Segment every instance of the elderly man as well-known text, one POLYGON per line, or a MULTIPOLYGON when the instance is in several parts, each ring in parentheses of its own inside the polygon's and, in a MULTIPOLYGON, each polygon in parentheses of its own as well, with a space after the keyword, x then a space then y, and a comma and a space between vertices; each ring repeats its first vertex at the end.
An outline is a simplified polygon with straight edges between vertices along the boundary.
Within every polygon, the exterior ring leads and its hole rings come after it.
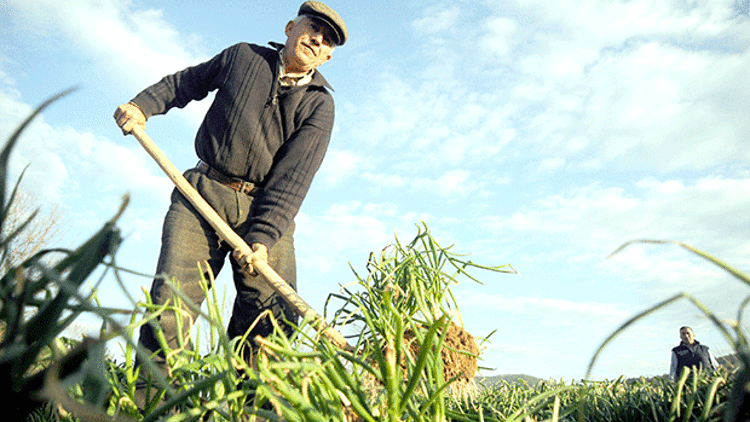
MULTIPOLYGON (((296 287, 296 272, 293 242, 294 218, 324 157, 331 134, 334 116, 334 104, 327 82, 316 68, 331 59, 335 47, 345 43, 348 35, 344 22, 336 12, 321 2, 307 1, 301 5, 296 18, 285 25, 286 43, 267 46, 244 43, 233 45, 211 59, 168 76, 141 92, 131 101, 118 107, 113 117, 126 134, 136 125, 143 127, 150 116, 163 114, 175 107, 182 108, 191 101, 202 99, 215 90, 216 95, 196 135, 195 148, 200 162, 183 174, 226 222, 251 246, 254 256, 243 256, 236 250, 230 258, 237 293, 227 331, 231 338, 244 335, 262 313, 269 309, 277 320, 295 322, 296 317, 288 306, 252 269, 252 259, 263 259, 291 285, 296 287)), ((180 193, 175 190, 164 222, 157 274, 176 279, 180 290, 198 305, 205 299, 199 280, 208 273, 198 265, 207 261, 214 274, 219 273, 230 250, 180 193)), ((189 329, 188 323, 180 334, 174 313, 163 313, 158 322, 171 348, 176 348, 189 329)), ((170 301, 172 293, 164 277, 157 277, 152 283, 151 296, 156 305, 170 301)), ((149 351, 160 351, 154 328, 148 324, 141 327, 139 343, 149 351)), ((268 335, 273 329, 268 318, 260 318, 248 338, 268 335)), ((163 364, 163 356, 160 352, 156 362, 163 364)), ((197 315, 188 311, 193 321, 197 315)), ((293 327, 285 325, 288 333, 293 327)))
POLYGON ((681 344, 672 349, 671 363, 670 368, 670 376, 675 382, 678 381, 684 368, 690 366, 691 370, 714 369, 718 368, 718 363, 709 351, 709 348, 696 340, 692 328, 684 326, 680 328, 681 344))

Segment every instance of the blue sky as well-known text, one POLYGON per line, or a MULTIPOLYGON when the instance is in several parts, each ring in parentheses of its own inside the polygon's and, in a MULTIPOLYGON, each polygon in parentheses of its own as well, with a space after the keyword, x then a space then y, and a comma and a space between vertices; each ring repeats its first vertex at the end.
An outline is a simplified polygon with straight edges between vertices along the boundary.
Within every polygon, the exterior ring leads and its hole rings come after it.
MULTIPOLYGON (((347 23, 351 39, 320 69, 334 88, 338 113, 328 155, 298 216, 296 239, 300 294, 321 313, 327 294, 354 280, 349 264, 362 271, 369 252, 382 249, 395 238, 410 239, 424 220, 437 240, 485 265, 512 263, 522 276, 475 273, 485 284, 466 282, 455 287, 466 328, 477 337, 496 331, 483 355, 484 374, 523 373, 545 378, 580 379, 599 344, 628 318, 674 294, 687 291, 727 320, 735 319, 738 302, 748 295, 747 287, 676 246, 634 245, 608 260, 607 256, 626 241, 645 238, 683 241, 718 256, 741 270, 750 271, 750 116, 747 112, 750 27, 748 2, 719 0, 408 1, 329 1, 347 23)), ((132 137, 123 137, 112 120, 113 109, 162 76, 207 59, 233 43, 283 41, 283 27, 299 8, 299 1, 233 2, 71 0, 8 0, 0 8, 0 139, 5 139, 35 106, 65 87, 80 86, 78 91, 53 105, 28 129, 13 156, 14 175, 30 163, 23 186, 65 211, 67 243, 78 244, 114 214, 126 192, 132 201, 121 223, 126 239, 118 255, 119 265, 147 274, 155 269, 162 220, 172 185, 132 137)), ((682 302, 651 315, 622 334, 604 351, 591 376, 596 379, 667 373, 670 349, 679 342, 678 327, 689 324, 717 355, 729 352, 729 346, 694 306, 682 302)), ((179 169, 187 169, 196 163, 192 142, 207 100, 150 120, 146 130, 179 169)), ((113 280, 104 281, 100 297, 105 304, 128 305, 113 280)), ((132 295, 151 283, 147 277, 130 276, 125 280, 132 295)))

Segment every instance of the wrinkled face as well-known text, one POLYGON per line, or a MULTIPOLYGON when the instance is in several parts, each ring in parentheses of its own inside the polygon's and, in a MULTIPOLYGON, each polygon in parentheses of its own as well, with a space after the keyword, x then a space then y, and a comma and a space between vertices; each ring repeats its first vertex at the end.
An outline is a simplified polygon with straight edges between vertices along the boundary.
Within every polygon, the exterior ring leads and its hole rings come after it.
POLYGON ((680 331, 680 337, 683 343, 688 344, 693 344, 695 340, 695 337, 693 332, 691 328, 682 328, 680 331))
POLYGON ((333 51, 335 47, 332 36, 332 29, 326 24, 320 21, 306 17, 304 17, 297 22, 291 21, 287 24, 285 32, 287 39, 284 50, 284 61, 288 72, 300 73, 301 72, 306 72, 319 66, 331 59, 333 51))

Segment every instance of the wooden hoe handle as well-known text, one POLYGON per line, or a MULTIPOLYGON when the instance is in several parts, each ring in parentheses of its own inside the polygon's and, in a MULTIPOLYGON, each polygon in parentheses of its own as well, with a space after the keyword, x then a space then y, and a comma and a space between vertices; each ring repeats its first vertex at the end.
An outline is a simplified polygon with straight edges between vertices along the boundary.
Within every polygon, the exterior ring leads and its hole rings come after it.
MULTIPOLYGON (((167 158, 140 126, 135 124, 131 132, 161 168, 174 183, 178 189, 217 232, 220 238, 227 242, 234 249, 239 249, 248 255, 252 255, 253 251, 248 245, 215 211, 167 158)), ((254 269, 261 274, 273 290, 279 294, 293 309, 300 316, 311 321, 314 328, 320 333, 328 338, 339 347, 348 351, 353 351, 352 347, 348 345, 342 334, 329 326, 323 318, 298 295, 296 291, 263 260, 253 260, 252 264, 254 269)))

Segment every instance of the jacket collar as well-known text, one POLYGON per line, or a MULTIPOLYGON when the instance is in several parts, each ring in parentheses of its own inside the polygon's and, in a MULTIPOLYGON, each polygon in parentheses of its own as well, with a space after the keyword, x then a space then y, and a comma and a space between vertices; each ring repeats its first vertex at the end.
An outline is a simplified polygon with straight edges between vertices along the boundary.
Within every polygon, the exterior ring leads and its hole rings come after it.
MULTIPOLYGON (((319 71, 315 69, 310 82, 309 85, 319 86, 320 87, 324 87, 333 91, 334 91, 328 82, 319 71)), ((275 42, 268 42, 278 53, 285 45, 275 42)), ((276 66, 281 66, 280 58, 276 66)))

